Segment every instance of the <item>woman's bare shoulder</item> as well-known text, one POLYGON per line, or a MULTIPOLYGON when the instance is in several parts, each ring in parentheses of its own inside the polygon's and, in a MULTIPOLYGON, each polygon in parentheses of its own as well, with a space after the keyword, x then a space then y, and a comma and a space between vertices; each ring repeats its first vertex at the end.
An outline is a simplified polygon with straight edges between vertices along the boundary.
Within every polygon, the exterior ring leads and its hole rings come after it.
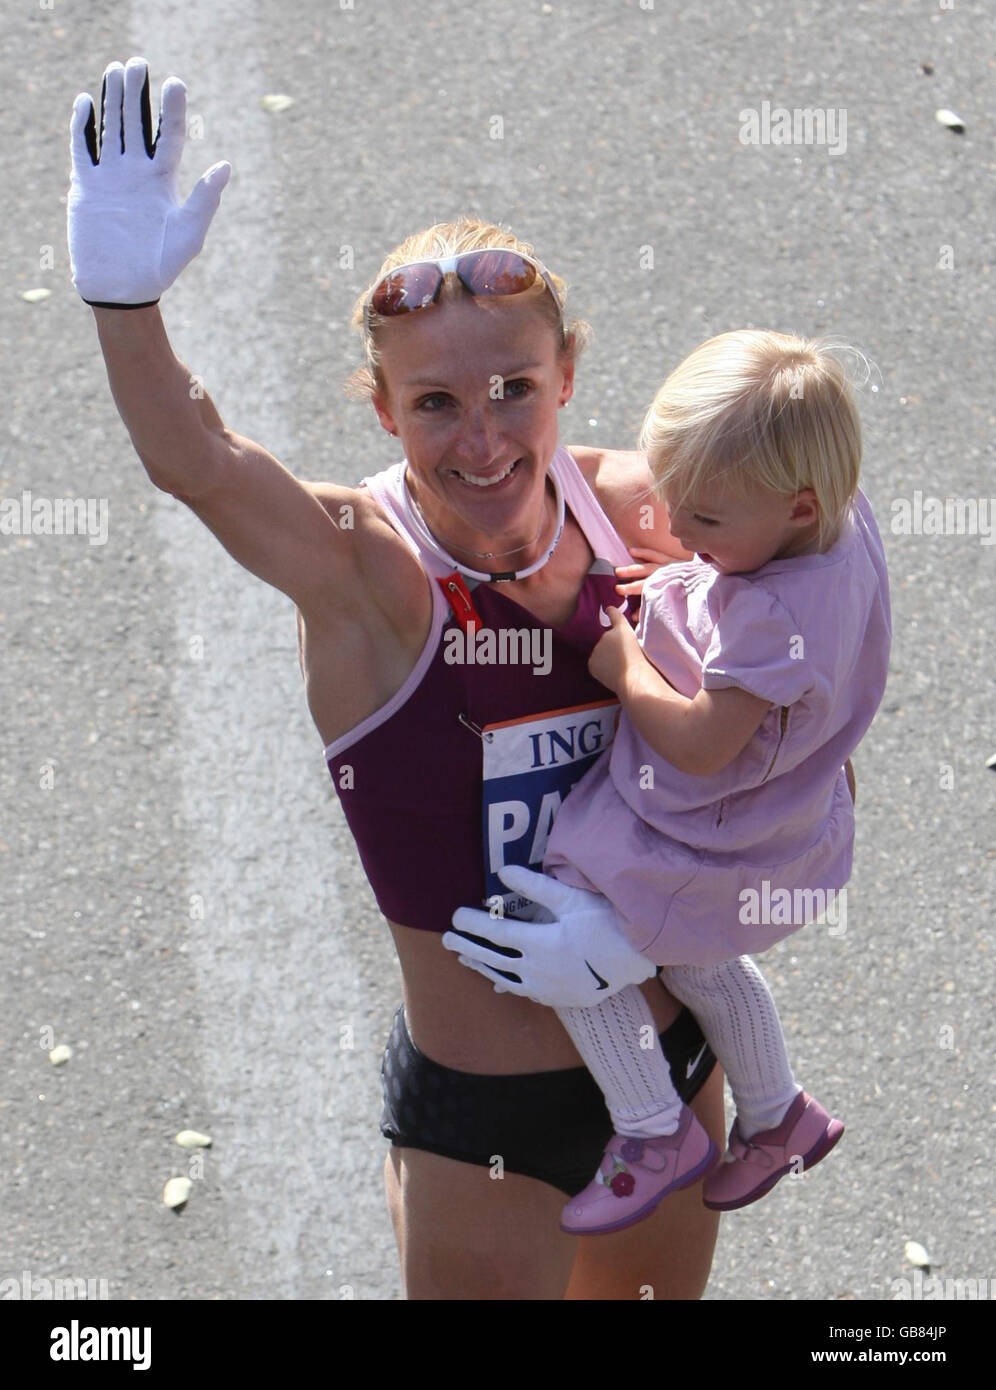
POLYGON ((329 516, 344 534, 347 540, 351 537, 362 557, 369 558, 371 542, 379 542, 389 550, 396 551, 402 560, 411 553, 386 517, 367 487, 341 485, 324 481, 304 481, 302 485, 319 501, 329 516))
MULTIPOLYGON (((602 496, 630 501, 640 494, 648 495, 654 482, 645 454, 635 451, 610 450, 587 446, 565 446, 577 462, 589 484, 595 489, 601 500, 602 496)), ((649 494, 646 499, 653 502, 653 497, 649 494)))
POLYGON ((421 623, 428 600, 426 586, 421 569, 410 549, 387 519, 368 488, 355 486, 346 486, 324 481, 305 481, 301 484, 319 501, 351 547, 364 593, 376 600, 393 621, 405 625, 421 623))
POLYGON ((358 517, 365 523, 380 512, 371 494, 366 487, 341 485, 325 481, 303 481, 302 485, 320 501, 333 520, 340 521, 345 518, 353 520, 358 517), (342 513, 343 508, 351 509, 351 517, 349 512, 342 513))
POLYGON ((608 450, 587 446, 566 446, 618 532, 628 546, 643 547, 655 545, 654 537, 670 539, 666 511, 653 494, 653 479, 645 454, 635 451, 608 450))

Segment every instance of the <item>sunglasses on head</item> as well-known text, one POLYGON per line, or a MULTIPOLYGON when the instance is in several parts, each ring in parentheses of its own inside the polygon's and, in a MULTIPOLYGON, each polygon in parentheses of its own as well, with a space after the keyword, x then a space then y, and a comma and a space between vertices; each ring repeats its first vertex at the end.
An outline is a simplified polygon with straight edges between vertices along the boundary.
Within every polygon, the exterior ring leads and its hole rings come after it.
POLYGON ((500 248, 484 248, 451 256, 414 262, 392 269, 381 278, 370 293, 364 309, 366 327, 369 332, 369 315, 371 310, 384 317, 396 317, 430 307, 436 303, 447 273, 455 273, 462 284, 473 296, 494 297, 510 297, 528 291, 541 276, 556 304, 562 330, 563 318, 560 301, 546 268, 539 262, 518 252, 500 248))

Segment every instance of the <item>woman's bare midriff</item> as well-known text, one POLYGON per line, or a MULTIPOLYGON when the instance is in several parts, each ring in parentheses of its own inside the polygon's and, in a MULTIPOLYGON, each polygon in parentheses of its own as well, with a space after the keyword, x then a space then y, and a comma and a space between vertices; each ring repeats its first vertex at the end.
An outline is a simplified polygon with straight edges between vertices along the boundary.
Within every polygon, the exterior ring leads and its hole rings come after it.
MULTIPOLYGON (((456 955, 442 947, 440 934, 389 923, 402 968, 406 1015, 413 1043, 429 1057, 454 1069, 485 1074, 520 1073, 562 1069, 584 1065, 554 1010, 509 993, 497 994, 489 980, 461 964, 456 955)), ((682 1006, 653 978, 642 987, 660 1031, 672 1022, 682 1006)))

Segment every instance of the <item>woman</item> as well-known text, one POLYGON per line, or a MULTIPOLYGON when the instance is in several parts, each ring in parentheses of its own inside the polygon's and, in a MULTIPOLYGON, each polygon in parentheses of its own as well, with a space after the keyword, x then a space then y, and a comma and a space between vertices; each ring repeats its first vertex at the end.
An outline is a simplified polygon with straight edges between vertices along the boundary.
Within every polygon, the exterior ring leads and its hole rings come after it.
MULTIPOLYGON (((160 129, 152 141, 147 65, 137 58, 105 72, 101 120, 124 136, 97 147, 92 99, 76 98, 68 230, 75 285, 92 307, 115 401, 152 483, 188 504, 243 566, 294 599, 309 706, 379 903, 389 919, 404 978, 404 999, 385 1060, 388 1197, 408 1298, 698 1298, 708 1277, 718 1218, 703 1206, 697 1185, 666 1199, 652 1219, 616 1234, 577 1240, 558 1229, 564 1195, 585 1185, 610 1131, 601 1098, 552 1009, 512 993, 499 993, 440 944, 454 907, 483 901, 481 729, 465 702, 480 697, 485 719, 500 724, 577 706, 596 709, 606 738, 612 696, 585 669, 608 603, 619 603, 612 569, 651 537, 661 556, 687 557, 670 538, 664 510, 647 497, 650 474, 640 455, 557 446, 557 412, 570 398, 584 326, 563 324, 563 283, 539 266, 527 246, 494 225, 462 221, 411 237, 389 257, 353 317, 363 330, 368 365, 358 380, 407 461, 357 488, 298 481, 259 445, 227 430, 207 396, 191 399, 190 374, 169 349, 157 299, 201 246, 229 172, 224 164, 209 170, 181 209, 174 187, 184 133, 184 88, 173 79, 164 85, 160 129), (476 617, 542 639, 503 665, 470 660, 476 624, 467 621, 467 601, 476 617), (451 271, 434 260, 483 249, 451 271), (461 631, 462 656, 447 635, 461 631)), ((643 985, 678 1083, 717 1145, 723 1136, 722 1080, 695 1022, 652 978, 643 985)))

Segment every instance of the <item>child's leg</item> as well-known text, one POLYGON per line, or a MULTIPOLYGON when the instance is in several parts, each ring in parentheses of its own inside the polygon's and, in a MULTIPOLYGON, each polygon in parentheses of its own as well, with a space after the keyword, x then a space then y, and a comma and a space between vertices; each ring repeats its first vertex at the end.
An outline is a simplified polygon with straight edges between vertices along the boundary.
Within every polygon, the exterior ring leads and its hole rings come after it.
POLYGON ((626 1136, 646 1138, 671 1134, 678 1129, 683 1104, 674 1087, 667 1062, 660 1045, 652 1013, 639 988, 629 985, 597 1006, 557 1009, 557 1014, 603 1094, 616 1132, 626 1136))
POLYGON ((743 1139, 778 1126, 801 1089, 792 1073, 775 1004, 761 972, 749 957, 744 956, 712 967, 674 966, 663 969, 663 980, 669 990, 691 1009, 728 1077, 737 1108, 738 1125, 743 1139))
POLYGON ((675 1090, 650 1009, 640 989, 630 985, 595 1007, 556 1010, 604 1095, 615 1131, 592 1181, 563 1206, 560 1229, 578 1235, 617 1232, 650 1215, 667 1194, 697 1182, 718 1162, 719 1150, 675 1090))

